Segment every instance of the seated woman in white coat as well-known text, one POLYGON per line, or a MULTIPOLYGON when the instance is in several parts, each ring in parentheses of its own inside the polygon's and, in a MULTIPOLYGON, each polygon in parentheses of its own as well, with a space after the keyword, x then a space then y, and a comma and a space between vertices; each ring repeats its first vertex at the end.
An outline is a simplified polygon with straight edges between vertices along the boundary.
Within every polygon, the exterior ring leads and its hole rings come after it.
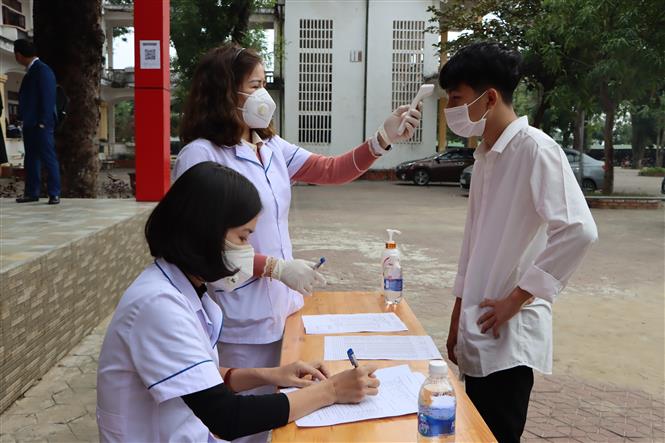
MULTIPOLYGON (((225 44, 210 51, 202 57, 193 76, 181 123, 181 139, 186 145, 178 155, 173 172, 175 179, 198 162, 211 161, 230 167, 249 179, 257 187, 263 206, 255 232, 250 241, 256 252, 253 271, 244 275, 248 280, 239 279, 237 287, 211 286, 213 299, 223 308, 226 323, 220 339, 220 362, 226 367, 277 366, 280 355, 280 345, 286 318, 303 306, 303 294, 308 295, 323 279, 313 268, 314 263, 293 258, 288 222, 292 182, 319 184, 345 184, 360 176, 395 143, 410 139, 420 121, 420 111, 403 106, 392 112, 373 136, 359 146, 338 157, 328 157, 314 154, 279 137, 271 122, 276 105, 265 88, 266 81, 262 59, 253 51, 233 44, 225 44), (399 133, 402 123, 405 131, 399 133)), ((253 441, 266 441, 264 435, 253 441)))
POLYGON ((237 262, 255 228, 261 204, 257 191, 247 179, 233 170, 212 162, 205 162, 191 168, 177 180, 149 217, 145 229, 146 239, 155 261, 145 269, 122 296, 107 331, 100 353, 97 384, 97 418, 101 442, 198 442, 215 441, 217 437, 229 440, 282 426, 321 407, 335 403, 359 402, 366 395, 376 395, 379 382, 372 375, 373 367, 360 367, 331 376, 322 364, 297 362, 278 368, 228 369, 219 367, 217 348, 224 322, 222 311, 207 293, 206 282, 229 284, 243 264, 237 262), (304 388, 287 394, 277 393, 254 396, 241 396, 234 393, 263 385, 282 386, 295 386, 304 388))

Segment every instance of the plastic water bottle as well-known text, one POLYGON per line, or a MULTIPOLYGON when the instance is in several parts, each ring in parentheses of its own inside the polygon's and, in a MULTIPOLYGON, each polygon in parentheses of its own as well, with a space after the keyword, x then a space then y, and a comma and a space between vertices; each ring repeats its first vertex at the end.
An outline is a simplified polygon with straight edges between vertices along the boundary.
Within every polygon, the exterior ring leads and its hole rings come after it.
POLYGON ((424 382, 419 392, 418 433, 417 442, 443 442, 447 436, 455 435, 456 406, 456 398, 454 390, 448 378, 448 366, 443 360, 429 361, 429 376, 424 382))
POLYGON ((402 276, 402 269, 400 263, 400 254, 396 243, 393 239, 393 234, 401 234, 400 231, 393 229, 387 229, 388 237, 382 259, 383 291, 385 304, 392 305, 398 304, 402 298, 403 283, 402 276))

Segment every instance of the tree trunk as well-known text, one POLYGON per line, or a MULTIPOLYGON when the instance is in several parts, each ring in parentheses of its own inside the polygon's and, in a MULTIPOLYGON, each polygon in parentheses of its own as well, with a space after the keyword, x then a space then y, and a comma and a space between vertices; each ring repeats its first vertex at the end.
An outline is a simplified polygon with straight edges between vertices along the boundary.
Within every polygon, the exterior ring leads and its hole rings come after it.
POLYGON ((246 35, 249 25, 249 20, 252 10, 251 2, 244 0, 232 0, 230 7, 234 16, 238 17, 238 21, 232 32, 231 39, 237 43, 242 43, 246 35))
POLYGON ((604 129, 604 144, 605 166, 603 194, 609 195, 613 193, 614 167, 613 133, 616 109, 616 105, 609 96, 607 89, 607 84, 602 84, 601 89, 600 98, 601 106, 606 115, 604 129))
POLYGON ((580 152, 583 152, 584 143, 585 125, 585 112, 578 110, 575 114, 574 126, 573 133, 573 149, 580 152))
POLYGON ((104 39, 100 24, 101 18, 101 0, 72 1, 68 0, 34 0, 34 8, 33 12, 35 33, 34 39, 39 57, 53 69, 57 81, 64 89, 69 99, 66 121, 56 137, 56 147, 60 162, 62 176, 63 196, 74 197, 95 198, 97 190, 98 158, 98 147, 95 141, 100 117, 99 108, 100 85, 102 64, 102 51, 104 39))
POLYGON ((547 95, 547 91, 543 90, 539 95, 539 103, 535 113, 534 118, 532 125, 537 128, 541 128, 542 122, 543 124, 544 115, 549 106, 547 95))
POLYGON ((585 110, 578 110, 575 115, 573 137, 573 149, 580 153, 580 161, 578 167, 578 181, 581 187, 584 179, 584 160, 583 162, 584 147, 585 139, 584 141, 585 129, 585 110))
POLYGON ((654 166, 659 167, 663 167, 665 166, 663 153, 665 141, 665 127, 661 126, 661 127, 657 129, 657 134, 655 146, 655 159, 654 166))
POLYGON ((641 168, 645 152, 645 146, 647 142, 647 137, 644 130, 646 125, 651 123, 648 118, 641 117, 635 112, 631 112, 631 120, 632 132, 631 137, 632 159, 632 163, 634 167, 641 168))

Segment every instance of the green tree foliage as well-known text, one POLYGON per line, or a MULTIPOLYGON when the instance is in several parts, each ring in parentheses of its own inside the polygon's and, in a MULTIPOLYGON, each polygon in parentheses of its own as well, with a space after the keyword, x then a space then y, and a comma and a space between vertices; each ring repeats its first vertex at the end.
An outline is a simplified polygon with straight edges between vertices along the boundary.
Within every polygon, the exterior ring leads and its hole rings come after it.
POLYGON ((134 122, 134 112, 135 108, 133 99, 128 101, 123 101, 116 103, 114 107, 115 121, 116 141, 124 143, 134 141, 134 131, 135 127, 134 122))
POLYGON ((211 48, 230 40, 247 47, 251 47, 262 53, 266 52, 262 31, 249 29, 249 19, 252 12, 258 7, 264 8, 269 6, 273 3, 267 1, 237 0, 171 0, 171 38, 177 53, 177 57, 172 65, 183 81, 191 77, 200 57, 211 48))
POLYGON ((228 41, 234 41, 245 47, 249 47, 258 51, 266 59, 270 56, 262 30, 250 28, 249 19, 253 11, 260 9, 274 9, 275 0, 171 0, 171 18, 170 22, 171 40, 176 50, 177 56, 172 62, 175 84, 174 96, 171 105, 172 119, 172 134, 176 135, 181 110, 195 69, 200 57, 212 48, 228 41))
MULTIPOLYGON (((445 30, 467 31, 447 47, 451 52, 474 41, 496 41, 520 50, 524 56, 527 85, 539 94, 532 122, 549 132, 558 127, 565 145, 570 133, 581 134, 585 122, 595 115, 602 114, 606 167, 604 192, 611 193, 613 186, 613 144, 615 136, 627 138, 625 129, 615 130, 615 120, 621 106, 628 103, 637 104, 654 112, 662 106, 658 99, 665 87, 665 11, 662 0, 530 0, 516 2, 509 0, 479 0, 475 2, 451 0, 442 6, 442 10, 431 9, 438 27, 445 30)), ((662 136, 658 138, 660 121, 656 117, 656 139, 662 144, 662 136)))
POLYGON ((544 66, 541 53, 533 49, 527 33, 545 19, 541 0, 480 0, 471 2, 464 0, 451 0, 442 4, 441 8, 432 7, 428 9, 433 15, 432 21, 436 25, 429 29, 433 32, 448 31, 465 31, 458 38, 438 49, 451 53, 471 43, 481 41, 495 41, 520 50, 524 59, 524 71, 527 89, 535 92, 534 96, 536 101, 532 117, 532 125, 540 127, 549 104, 549 93, 553 87, 556 79, 544 66))
POLYGON ((547 19, 527 32, 527 37, 545 55, 544 64, 549 72, 557 76, 556 86, 552 94, 552 102, 559 107, 570 107, 588 111, 598 107, 606 117, 603 133, 606 165, 604 192, 610 194, 613 189, 613 153, 615 121, 619 106, 626 101, 638 102, 652 96, 663 87, 665 80, 665 12, 661 0, 614 1, 608 0, 543 0, 542 7, 547 19))

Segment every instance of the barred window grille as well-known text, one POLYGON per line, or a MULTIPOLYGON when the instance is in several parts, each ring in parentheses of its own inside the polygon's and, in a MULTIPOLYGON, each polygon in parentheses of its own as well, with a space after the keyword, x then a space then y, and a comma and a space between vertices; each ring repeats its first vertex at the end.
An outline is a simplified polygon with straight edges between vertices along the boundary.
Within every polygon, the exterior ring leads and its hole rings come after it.
MULTIPOLYGON (((392 110, 402 105, 409 104, 416 95, 424 79, 424 43, 425 21, 412 21, 394 20, 393 25, 392 77, 392 110)), ((422 143, 422 127, 418 126, 414 135, 407 143, 422 143)))
POLYGON ((333 20, 313 19, 300 19, 299 49, 298 118, 298 142, 304 144, 330 144, 332 128, 332 54, 333 40, 333 20))

